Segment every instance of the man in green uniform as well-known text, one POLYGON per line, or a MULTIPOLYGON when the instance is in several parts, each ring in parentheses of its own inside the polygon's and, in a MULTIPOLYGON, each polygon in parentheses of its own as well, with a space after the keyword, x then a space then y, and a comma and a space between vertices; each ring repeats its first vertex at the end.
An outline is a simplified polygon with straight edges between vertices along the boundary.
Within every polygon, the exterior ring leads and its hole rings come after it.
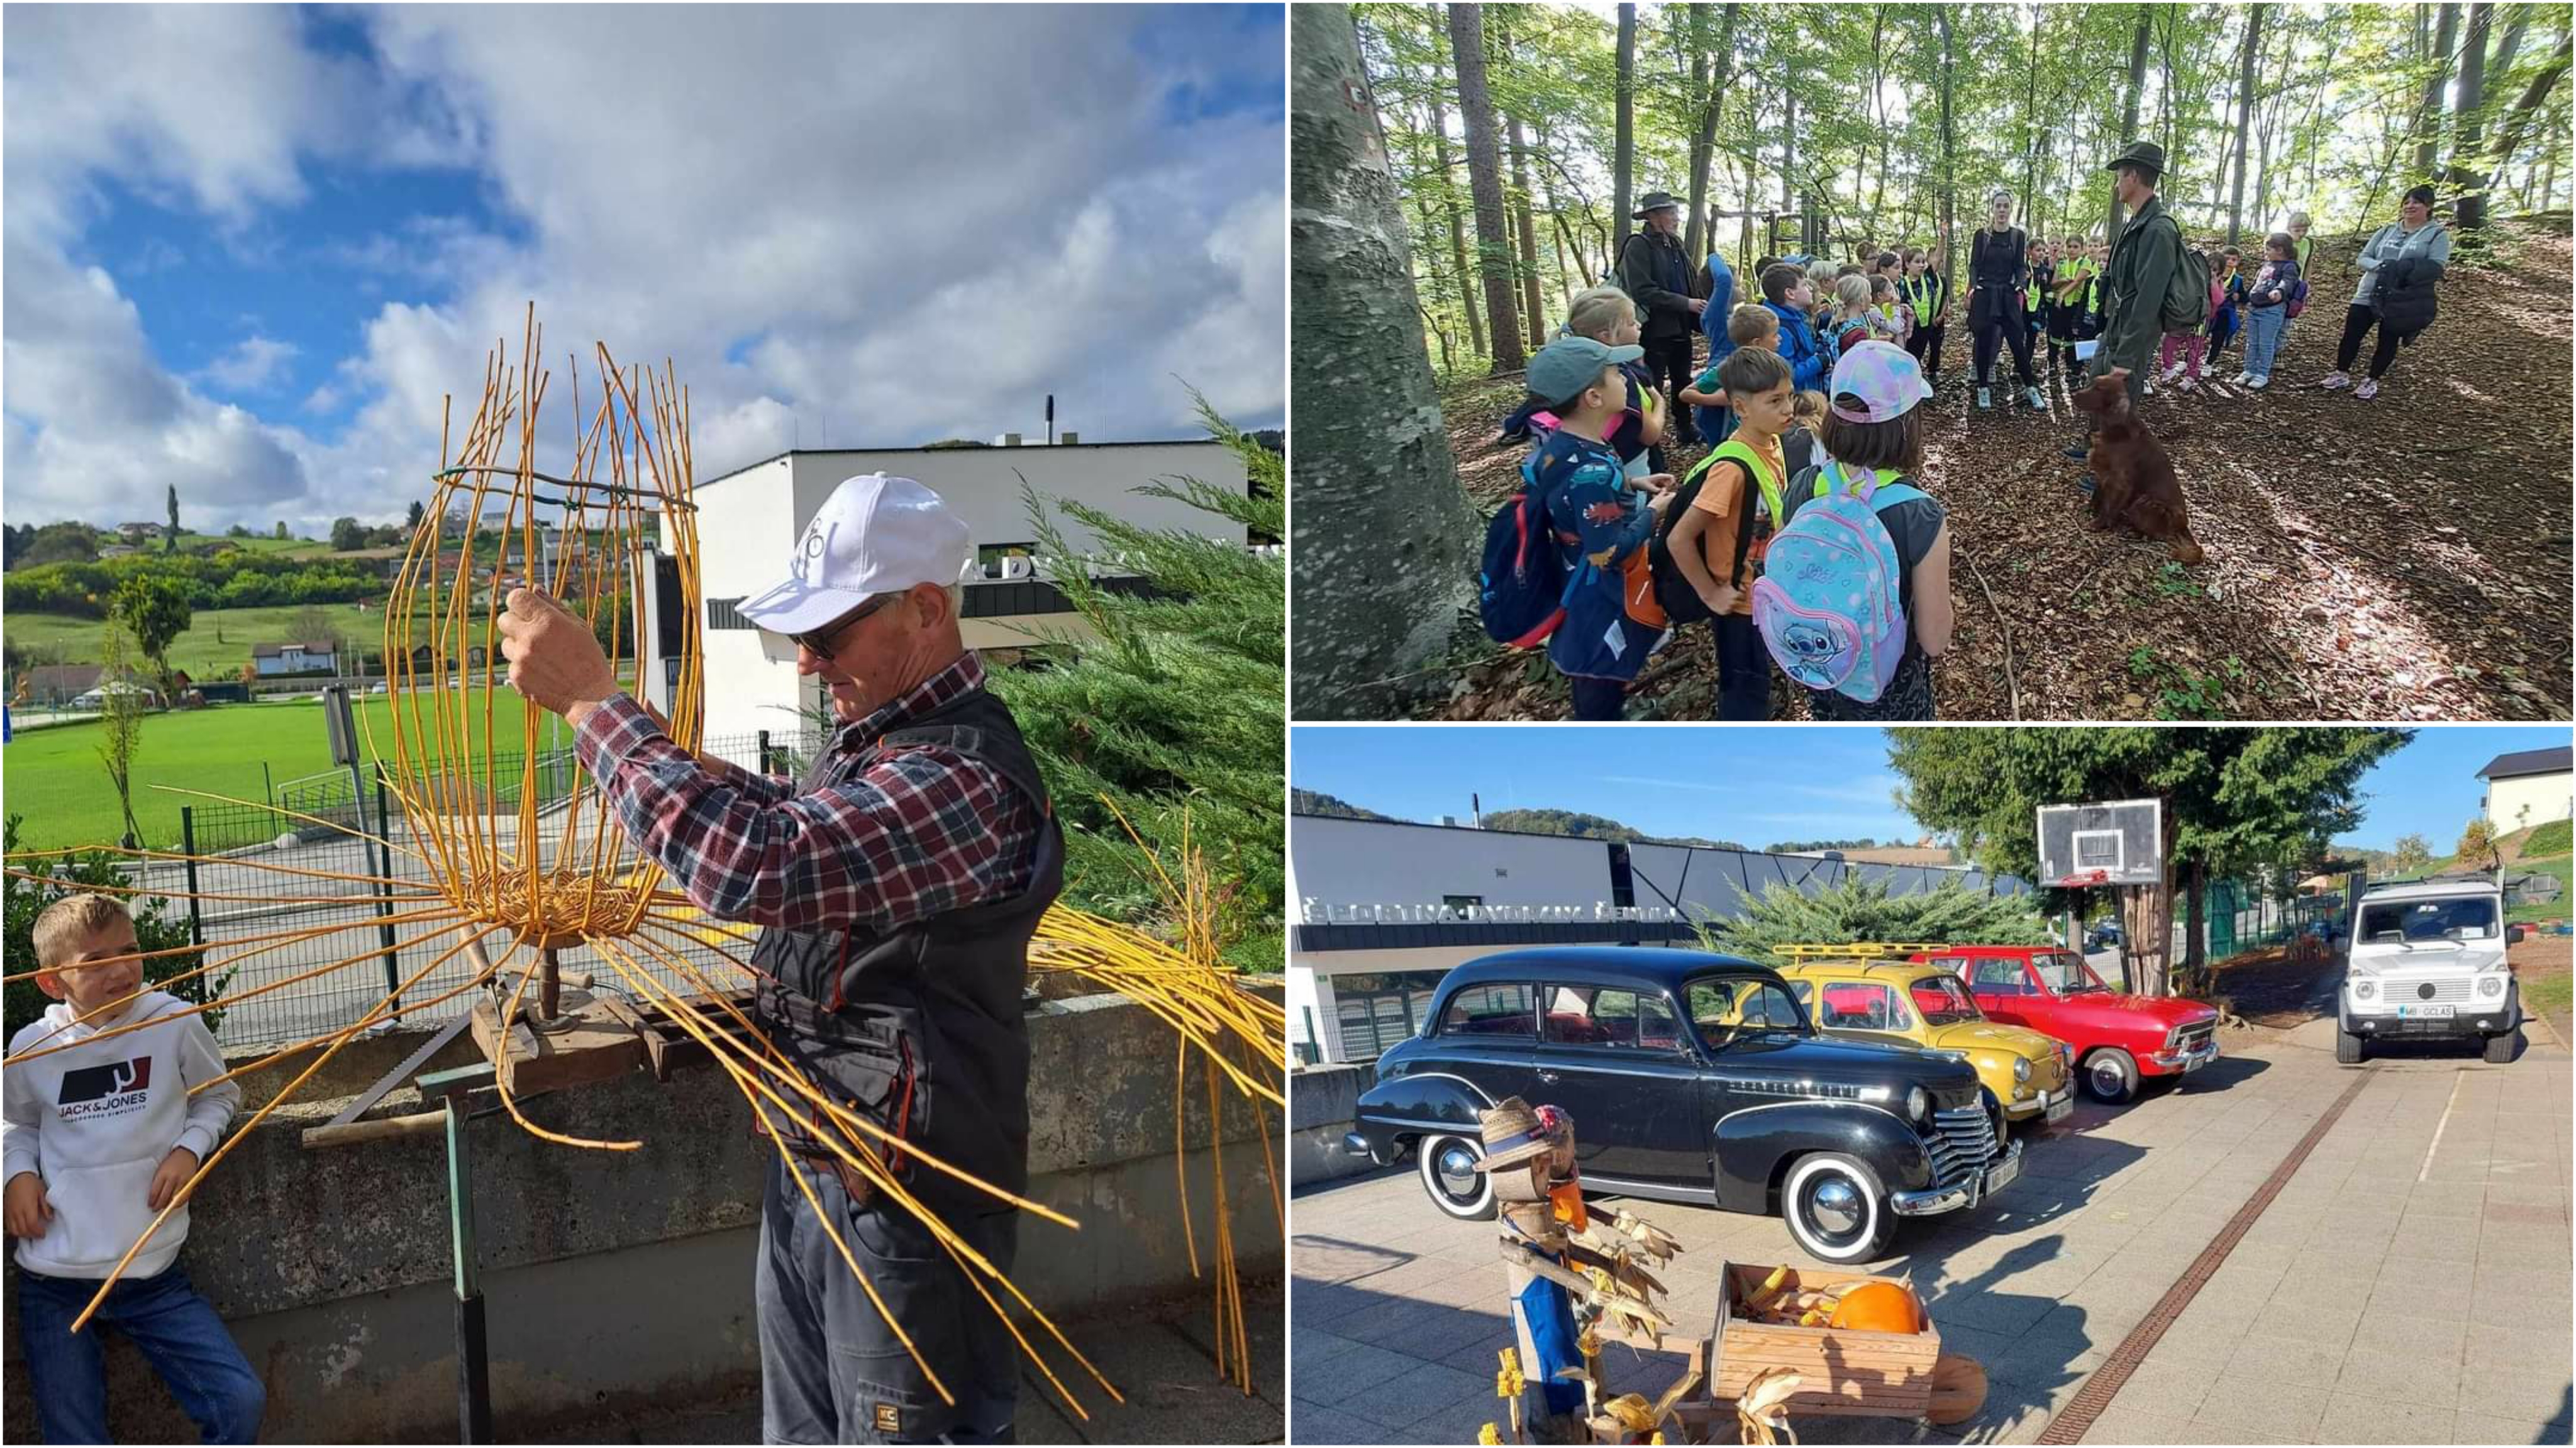
MULTIPOLYGON (((2178 224, 2155 197, 2166 159, 2161 145, 2137 140, 2109 161, 2119 200, 2131 215, 2115 240, 2101 278, 2103 326, 2087 375, 2097 378, 2116 368, 2128 369, 2126 384, 2133 407, 2141 398, 2162 338, 2161 309, 2185 244, 2178 224)), ((2067 451, 2078 458, 2089 454, 2089 439, 2067 451)), ((2088 474, 2084 485, 2089 492, 2092 484, 2088 474)))

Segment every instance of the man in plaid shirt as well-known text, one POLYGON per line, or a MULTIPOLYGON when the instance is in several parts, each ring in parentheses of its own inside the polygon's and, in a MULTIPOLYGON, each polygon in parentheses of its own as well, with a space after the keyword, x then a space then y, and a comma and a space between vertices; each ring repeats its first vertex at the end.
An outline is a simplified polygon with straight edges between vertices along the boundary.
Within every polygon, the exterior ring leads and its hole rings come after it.
MULTIPOLYGON (((799 671, 826 684, 838 726, 805 781, 792 786, 680 748, 645 705, 626 695, 585 623, 539 592, 515 590, 499 627, 514 687, 576 726, 577 751, 632 838, 709 914, 758 924, 756 1017, 774 1046, 819 1086, 896 1137, 1010 1194, 1026 1189, 1028 1047, 1021 1017, 1027 942, 1061 885, 1062 839, 1034 764, 959 633, 959 580, 973 553, 966 527, 921 483, 874 473, 844 481, 800 537, 787 580, 738 609, 797 645, 799 671)), ((1014 1418, 1018 1355, 1005 1327, 919 1218, 880 1197, 816 1136, 821 1123, 763 1107, 757 1125, 785 1148, 766 1184, 757 1295, 764 1376, 764 1436, 769 1442, 1006 1441, 1014 1418), (804 1199, 810 1187, 886 1307, 877 1309, 804 1199)), ((1003 1272, 1016 1249, 1016 1211, 945 1176, 913 1169, 899 1146, 879 1147, 911 1193, 1003 1272)))

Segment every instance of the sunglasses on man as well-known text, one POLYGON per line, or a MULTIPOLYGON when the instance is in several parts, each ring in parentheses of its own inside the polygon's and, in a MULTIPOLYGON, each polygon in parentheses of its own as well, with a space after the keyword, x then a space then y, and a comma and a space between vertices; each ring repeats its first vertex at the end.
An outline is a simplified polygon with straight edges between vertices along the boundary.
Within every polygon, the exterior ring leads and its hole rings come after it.
POLYGON ((793 633, 786 635, 792 643, 822 658, 831 657, 852 628, 865 619, 886 607, 903 595, 895 591, 872 599, 841 619, 821 629, 805 633, 793 633))

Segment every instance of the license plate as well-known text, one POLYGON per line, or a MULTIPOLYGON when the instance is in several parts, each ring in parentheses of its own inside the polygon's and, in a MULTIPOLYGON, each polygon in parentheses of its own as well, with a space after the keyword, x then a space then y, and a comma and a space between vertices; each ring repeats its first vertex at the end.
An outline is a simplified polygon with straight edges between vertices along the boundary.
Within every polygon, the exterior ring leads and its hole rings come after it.
POLYGON ((2072 1099, 2070 1095, 2051 1104, 2045 1109, 2045 1119, 2047 1123, 2054 1124, 2072 1115, 2072 1099))
POLYGON ((2183 1068, 2184 1073, 2188 1074, 2201 1068, 2214 1056, 2210 1055, 2195 1055, 2186 1059, 2183 1068))
POLYGON ((2402 1018, 2431 1018, 2448 1019, 2454 1016, 2455 1006, 2447 1004, 2398 1005, 2397 1014, 2402 1018))
POLYGON ((2012 1157, 1992 1168, 1987 1176, 1983 1190, 1988 1195, 2002 1189, 2017 1178, 2021 1163, 2019 1157, 2012 1157))

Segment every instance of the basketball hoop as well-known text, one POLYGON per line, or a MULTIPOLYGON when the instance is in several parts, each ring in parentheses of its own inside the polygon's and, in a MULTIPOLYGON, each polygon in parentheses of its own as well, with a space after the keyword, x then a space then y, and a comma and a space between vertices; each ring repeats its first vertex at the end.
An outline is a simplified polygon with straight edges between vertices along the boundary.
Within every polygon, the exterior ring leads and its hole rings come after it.
POLYGON ((2056 888, 2069 889, 2104 886, 2111 883, 2110 872, 2106 869, 2096 869, 2062 877, 2053 882, 2056 888))

